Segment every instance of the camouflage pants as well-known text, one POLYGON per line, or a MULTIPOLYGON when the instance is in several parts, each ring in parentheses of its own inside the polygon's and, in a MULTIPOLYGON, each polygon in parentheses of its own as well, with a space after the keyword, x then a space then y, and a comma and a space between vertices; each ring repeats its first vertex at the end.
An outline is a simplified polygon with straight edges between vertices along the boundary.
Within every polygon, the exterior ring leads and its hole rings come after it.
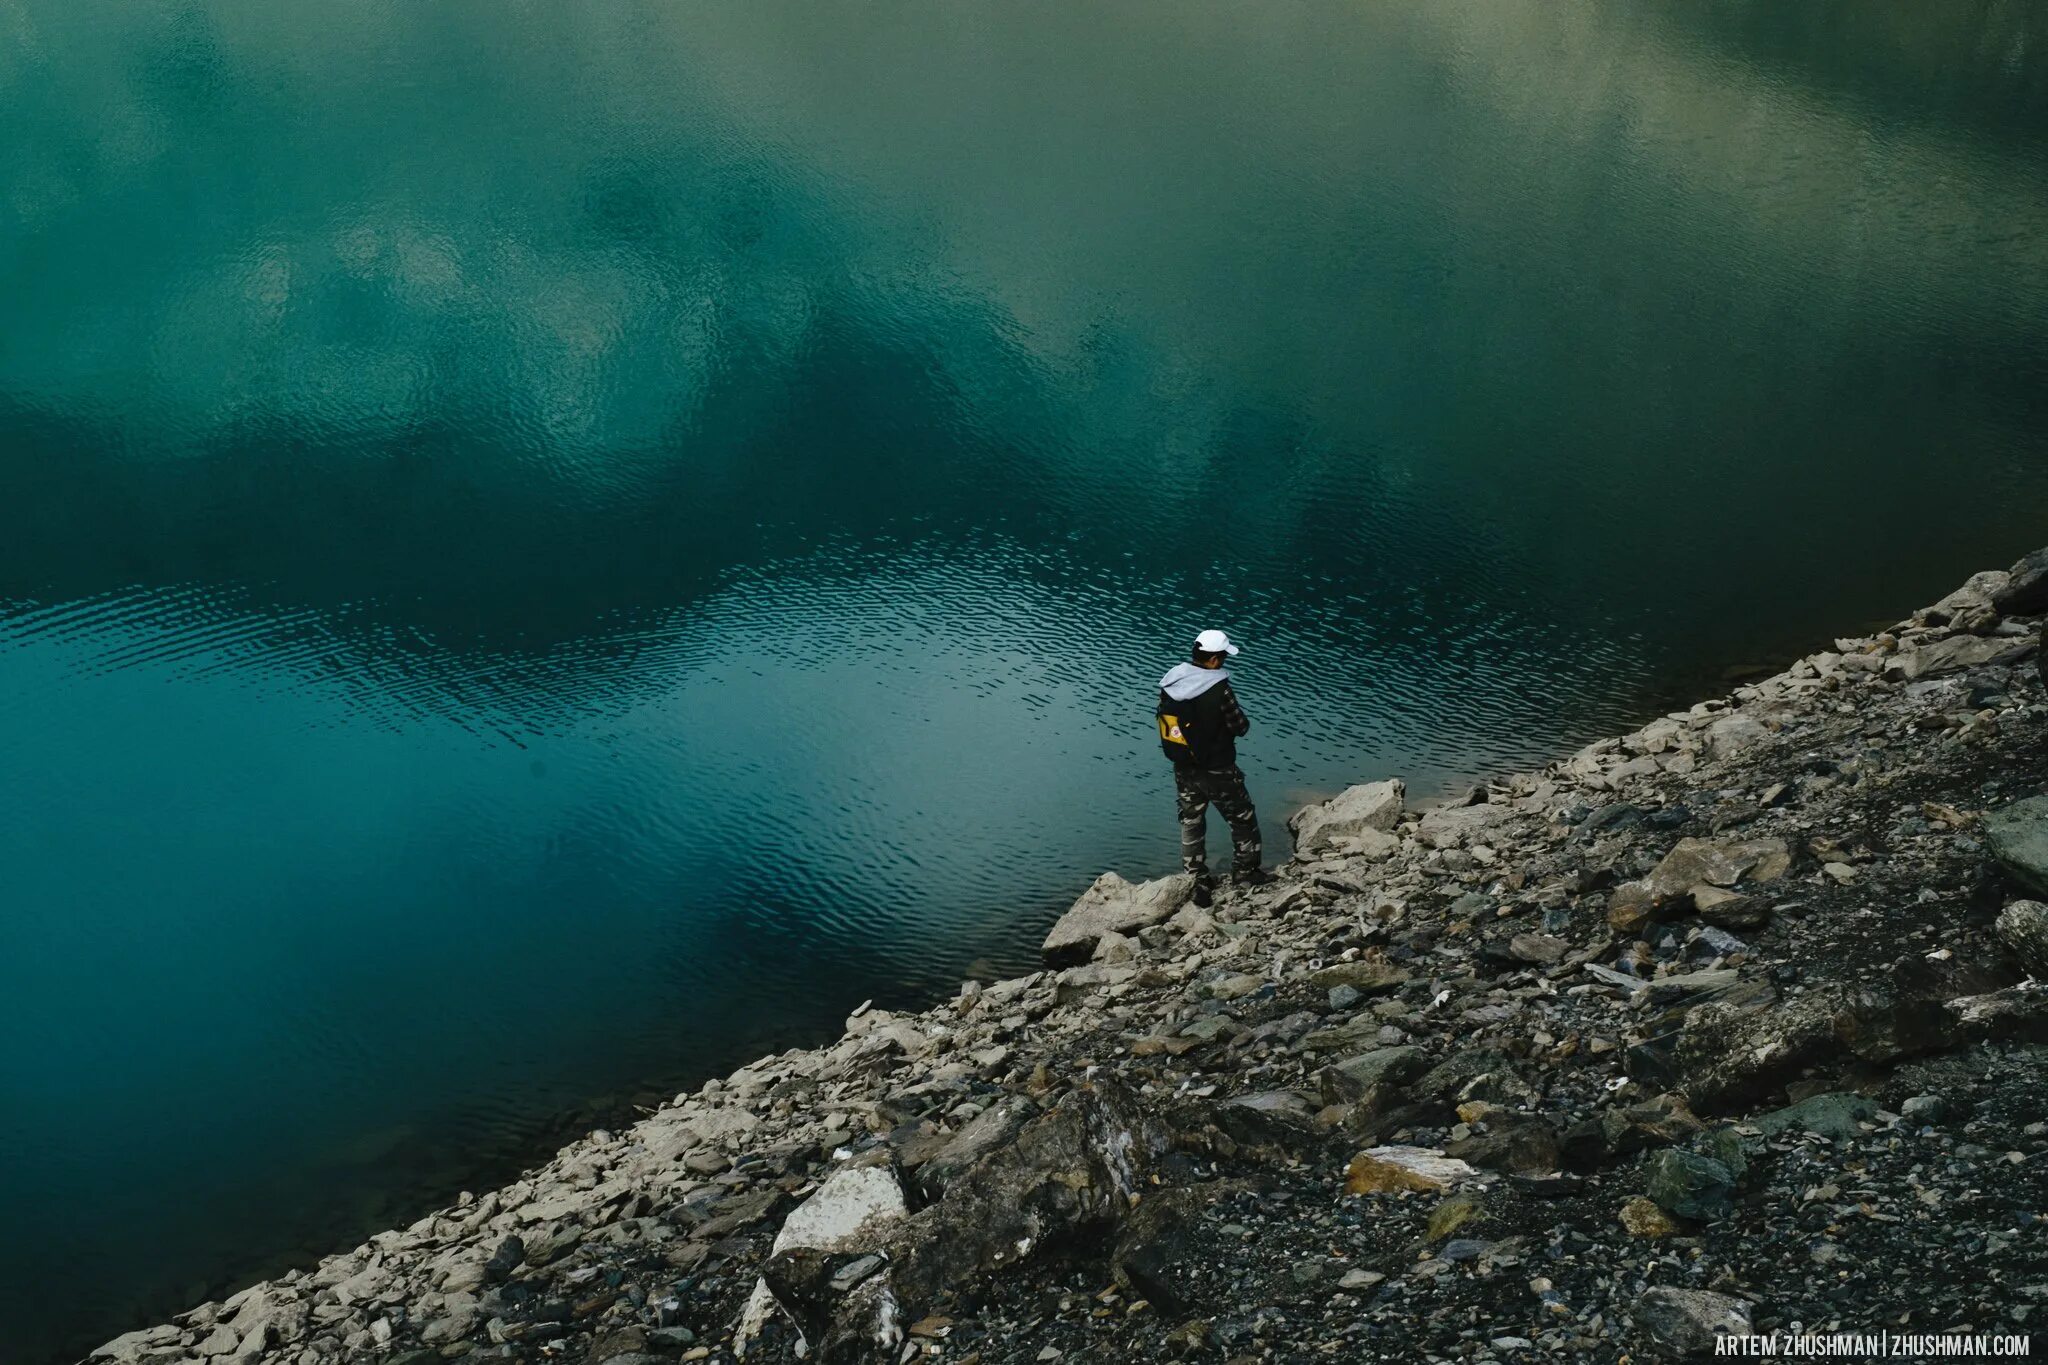
POLYGON ((1206 812, 1212 803, 1228 824, 1232 835, 1233 870, 1241 873, 1260 869, 1262 852, 1259 824, 1240 769, 1234 766, 1225 769, 1205 770, 1188 766, 1174 769, 1182 843, 1183 869, 1207 877, 1206 840, 1206 812))

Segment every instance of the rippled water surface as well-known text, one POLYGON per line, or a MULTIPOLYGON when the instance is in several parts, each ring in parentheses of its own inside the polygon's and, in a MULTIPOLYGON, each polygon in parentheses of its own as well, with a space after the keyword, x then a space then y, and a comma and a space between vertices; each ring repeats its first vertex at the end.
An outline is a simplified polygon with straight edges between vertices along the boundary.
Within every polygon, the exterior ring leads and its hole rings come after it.
POLYGON ((1154 679, 1207 624, 1242 638, 1247 770, 1274 845, 1291 802, 1389 772, 1423 790, 1538 761, 1713 685, 1721 670, 1892 616, 2048 538, 2048 14, 2035 4, 1635 3, 799 4, 0 0, 0 1346, 6 1359, 53 1359, 263 1271, 305 1260, 507 1173, 591 1117, 828 1030, 863 997, 914 1003, 976 972, 1023 967, 1050 917, 1099 868, 1157 874, 1174 860, 1170 791, 1147 719, 1154 679))

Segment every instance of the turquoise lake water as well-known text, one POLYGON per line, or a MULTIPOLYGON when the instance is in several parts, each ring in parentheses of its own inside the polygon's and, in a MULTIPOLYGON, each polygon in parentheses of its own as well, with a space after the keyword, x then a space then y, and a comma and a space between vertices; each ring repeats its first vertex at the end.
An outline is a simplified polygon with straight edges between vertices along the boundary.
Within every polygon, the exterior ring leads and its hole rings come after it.
POLYGON ((837 6, 808 4, 0 0, 0 1295, 0 1359, 52 1359, 485 1186, 585 1125, 781 1046, 825 1038, 861 999, 914 1004, 974 973, 1025 969, 1049 920, 1101 868, 1157 875, 1175 860, 1170 787, 1149 728, 1154 681, 1205 625, 1243 641, 1244 764, 1277 853, 1290 804, 1388 773, 1422 793, 1543 760, 1719 686, 1722 672, 1893 618, 2048 537, 2048 6, 1534 0, 837 6))

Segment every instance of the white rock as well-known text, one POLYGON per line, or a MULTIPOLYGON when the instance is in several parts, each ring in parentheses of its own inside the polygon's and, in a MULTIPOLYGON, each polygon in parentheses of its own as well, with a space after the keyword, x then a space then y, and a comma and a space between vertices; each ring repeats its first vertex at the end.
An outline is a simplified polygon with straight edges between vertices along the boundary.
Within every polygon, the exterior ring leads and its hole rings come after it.
POLYGON ((1707 748, 1710 754, 1717 759, 1725 759, 1741 753, 1768 739, 1772 732, 1762 722, 1751 716, 1736 712, 1715 721, 1706 731, 1707 748))
MULTIPOLYGON (((796 1247, 833 1251, 849 1249, 856 1241, 908 1215, 904 1194, 894 1174, 884 1167, 855 1167, 836 1170, 809 1199, 792 1211, 772 1242, 771 1256, 796 1247)), ((776 1301, 765 1282, 758 1280, 736 1330, 733 1352, 743 1359, 748 1344, 759 1332, 776 1301)))
POLYGON ((1288 825, 1294 836, 1297 855, 1337 846, 1337 840, 1362 837, 1369 831, 1383 834, 1393 829, 1404 809, 1405 785, 1399 778, 1384 781, 1353 786, 1327 802, 1303 808, 1288 819, 1288 825))
POLYGON ((1185 904, 1194 890, 1194 878, 1187 873, 1132 885, 1114 872, 1104 872, 1053 927, 1041 947, 1049 962, 1060 963, 1087 960, 1105 933, 1125 934, 1166 920, 1185 904))
POLYGON ((1131 938, 1113 931, 1100 936, 1093 954, 1093 961, 1108 963, 1122 963, 1132 961, 1137 955, 1137 945, 1131 938))
MULTIPOLYGON (((1431 810, 1423 816, 1417 827, 1417 836, 1422 842, 1439 849, 1457 848, 1477 833, 1492 828, 1505 820, 1509 813, 1506 807, 1490 804, 1472 806, 1446 807, 1431 810)), ((1657 770, 1654 760, 1636 760, 1649 764, 1650 771, 1657 770)))
POLYGON ((679 1111, 657 1115, 639 1126, 639 1135, 650 1154, 663 1161, 674 1161, 690 1150, 706 1146, 725 1147, 757 1128, 761 1120, 743 1108, 696 1110, 686 1115, 679 1111))
POLYGON ((124 1363, 139 1360, 152 1347, 175 1345, 180 1335, 178 1328, 167 1324, 126 1333, 115 1338, 92 1351, 88 1359, 109 1359, 124 1363))

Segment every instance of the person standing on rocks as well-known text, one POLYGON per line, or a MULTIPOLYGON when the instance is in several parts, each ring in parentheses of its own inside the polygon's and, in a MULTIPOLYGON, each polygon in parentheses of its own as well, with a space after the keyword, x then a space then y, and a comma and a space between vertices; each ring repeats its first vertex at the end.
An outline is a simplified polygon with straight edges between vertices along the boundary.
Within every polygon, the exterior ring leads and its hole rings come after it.
POLYGON ((1214 884, 1206 857, 1206 813, 1212 803, 1230 826, 1233 854, 1232 880, 1241 887, 1272 880, 1262 868, 1262 845, 1256 813, 1236 760, 1235 741, 1249 731, 1249 721, 1234 695, 1224 660, 1240 652, 1222 630, 1209 629, 1198 635, 1189 661, 1177 665, 1161 679, 1156 717, 1162 747, 1174 767, 1184 869, 1195 876, 1194 903, 1208 906, 1214 884))

